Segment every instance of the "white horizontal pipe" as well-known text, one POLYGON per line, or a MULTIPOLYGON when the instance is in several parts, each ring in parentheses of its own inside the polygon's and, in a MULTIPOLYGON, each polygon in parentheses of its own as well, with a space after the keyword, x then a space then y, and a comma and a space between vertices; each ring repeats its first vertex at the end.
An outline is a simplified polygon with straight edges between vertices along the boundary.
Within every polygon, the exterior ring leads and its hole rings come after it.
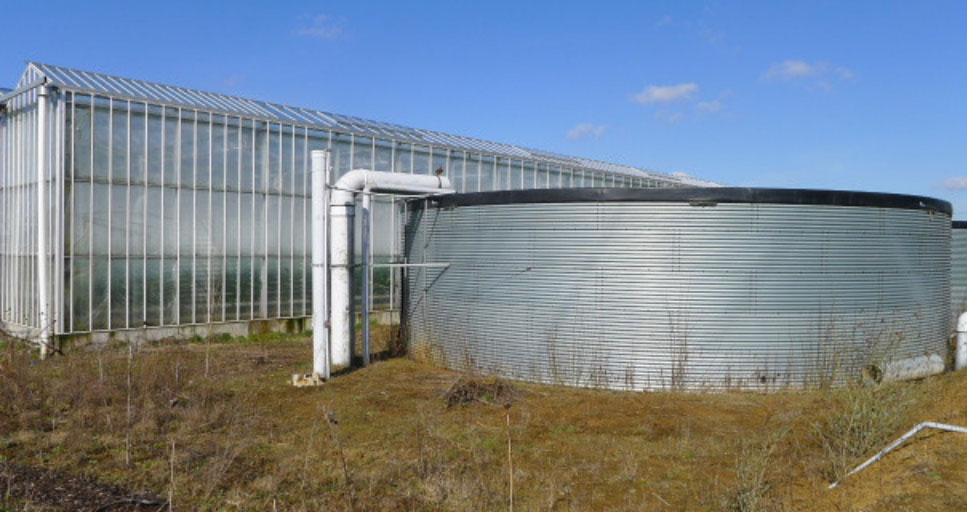
POLYGON ((383 192, 402 195, 448 194, 454 192, 449 180, 443 176, 417 175, 355 169, 342 176, 334 185, 331 192, 330 215, 331 300, 330 321, 331 365, 336 366, 350 365, 353 342, 353 321, 351 317, 352 291, 351 287, 353 270, 352 251, 354 244, 353 232, 355 209, 355 196, 360 192, 383 192))
POLYGON ((332 205, 350 205, 354 204, 356 194, 364 190, 376 193, 383 192, 412 195, 425 194, 445 194, 454 192, 448 179, 442 176, 417 175, 356 169, 345 174, 334 184, 332 194, 332 205))
POLYGON ((371 263, 368 265, 372 268, 400 268, 423 267, 447 267, 451 266, 451 263, 445 262, 439 262, 435 263, 371 263))

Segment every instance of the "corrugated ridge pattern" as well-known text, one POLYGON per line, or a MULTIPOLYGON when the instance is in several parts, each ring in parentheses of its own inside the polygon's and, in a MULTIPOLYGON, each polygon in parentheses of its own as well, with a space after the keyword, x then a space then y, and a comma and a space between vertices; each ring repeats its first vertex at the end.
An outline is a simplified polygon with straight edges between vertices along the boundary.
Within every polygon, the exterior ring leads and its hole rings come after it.
POLYGON ((951 260, 951 323, 953 329, 956 321, 960 314, 967 310, 967 228, 952 229, 951 260))
POLYGON ((707 207, 678 203, 588 203, 473 206, 412 211, 407 223, 406 252, 409 263, 449 263, 450 267, 414 267, 407 273, 407 334, 415 351, 431 354, 450 367, 467 366, 517 379, 617 389, 700 389, 801 387, 840 381, 871 365, 945 351, 950 297, 950 218, 931 211, 865 207, 728 204, 707 207))

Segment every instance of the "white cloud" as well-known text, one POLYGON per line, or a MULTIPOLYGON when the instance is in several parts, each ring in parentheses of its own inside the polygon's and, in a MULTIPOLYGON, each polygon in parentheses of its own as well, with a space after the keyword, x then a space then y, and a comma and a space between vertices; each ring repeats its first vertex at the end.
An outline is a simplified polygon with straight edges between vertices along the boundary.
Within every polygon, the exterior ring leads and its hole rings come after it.
POLYGON ((607 125, 596 125, 588 123, 580 123, 572 128, 567 134, 568 139, 577 140, 588 138, 592 138, 597 139, 603 136, 607 130, 607 125))
POLYGON ((233 89, 237 87, 243 80, 242 75, 236 74, 232 74, 223 80, 223 85, 228 88, 233 89))
POLYGON ((955 176, 947 179, 938 184, 939 187, 944 189, 951 190, 967 190, 967 177, 959 176, 955 176))
POLYGON ((681 34, 699 38, 716 49, 732 54, 738 53, 741 48, 729 42, 727 33, 723 30, 715 28, 718 24, 716 20, 721 18, 706 8, 704 14, 697 18, 690 19, 686 18, 675 18, 666 14, 656 21, 653 26, 657 29, 673 31, 681 34))
POLYGON ((694 83, 682 83, 682 84, 662 86, 650 85, 640 92, 633 96, 633 100, 638 103, 644 104, 659 103, 665 103, 681 99, 686 99, 690 97, 699 90, 699 86, 694 83))
POLYGON ((696 108, 701 111, 706 112, 712 113, 719 112, 724 106, 722 102, 717 100, 710 101, 700 102, 696 104, 696 108))
POLYGON ((726 41, 726 33, 721 30, 715 30, 704 26, 699 29, 699 35, 704 38, 707 42, 713 46, 722 46, 726 41))
POLYGON ((661 110, 655 113, 655 119, 670 124, 676 124, 684 118, 684 113, 682 112, 661 110))
POLYGON ((835 73, 843 80, 851 80, 855 77, 855 73, 849 68, 841 66, 834 68, 835 73))
POLYGON ((826 79, 831 78, 838 78, 844 80, 849 80, 855 77, 855 73, 849 68, 842 66, 833 66, 827 63, 819 61, 810 63, 803 60, 790 59, 772 65, 761 77, 767 80, 792 80, 808 78, 826 79))
POLYGON ((763 76, 768 79, 784 78, 788 79, 812 75, 817 73, 816 65, 810 64, 801 60, 787 60, 781 63, 774 64, 763 76))
POLYGON ((308 26, 301 28, 296 31, 296 35, 325 39, 337 39, 343 36, 344 32, 343 25, 344 19, 337 19, 325 14, 320 14, 311 18, 311 22, 308 26))

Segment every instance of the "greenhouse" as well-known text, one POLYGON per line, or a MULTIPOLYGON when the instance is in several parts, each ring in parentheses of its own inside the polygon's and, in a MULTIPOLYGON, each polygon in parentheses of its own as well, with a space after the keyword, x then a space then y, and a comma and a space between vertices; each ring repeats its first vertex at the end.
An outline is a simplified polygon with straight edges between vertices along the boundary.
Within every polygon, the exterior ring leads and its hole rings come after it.
MULTIPOLYGON (((680 175, 666 175, 625 166, 335 114, 30 62, 15 89, 0 94, 0 319, 5 329, 25 332, 40 339, 133 333, 154 338, 218 331, 302 328, 311 314, 308 152, 326 148, 332 152, 333 181, 354 168, 429 175, 441 168, 458 192, 551 188, 594 187, 660 188, 702 186, 710 183, 680 175)), ((400 260, 400 207, 391 196, 375 200, 372 246, 376 262, 400 260)), ((377 279, 370 309, 399 309, 399 269, 377 279)))

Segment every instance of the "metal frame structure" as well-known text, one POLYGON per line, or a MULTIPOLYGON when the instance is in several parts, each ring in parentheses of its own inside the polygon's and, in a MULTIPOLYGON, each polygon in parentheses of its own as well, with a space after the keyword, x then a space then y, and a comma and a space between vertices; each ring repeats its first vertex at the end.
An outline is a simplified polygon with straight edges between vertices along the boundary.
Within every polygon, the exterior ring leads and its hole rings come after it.
MULTIPOLYGON (((459 192, 513 189, 585 187, 691 187, 711 184, 691 177, 661 174, 630 167, 329 113, 30 62, 15 90, 0 95, 0 277, 0 322, 55 335, 275 319, 306 319, 311 313, 310 271, 309 152, 327 148, 333 153, 333 182, 353 168, 428 175, 442 166, 459 192)), ((375 197, 372 240, 378 263, 399 263, 398 211, 391 199, 375 197)), ((380 305, 396 308, 399 278, 394 269, 380 305)))

